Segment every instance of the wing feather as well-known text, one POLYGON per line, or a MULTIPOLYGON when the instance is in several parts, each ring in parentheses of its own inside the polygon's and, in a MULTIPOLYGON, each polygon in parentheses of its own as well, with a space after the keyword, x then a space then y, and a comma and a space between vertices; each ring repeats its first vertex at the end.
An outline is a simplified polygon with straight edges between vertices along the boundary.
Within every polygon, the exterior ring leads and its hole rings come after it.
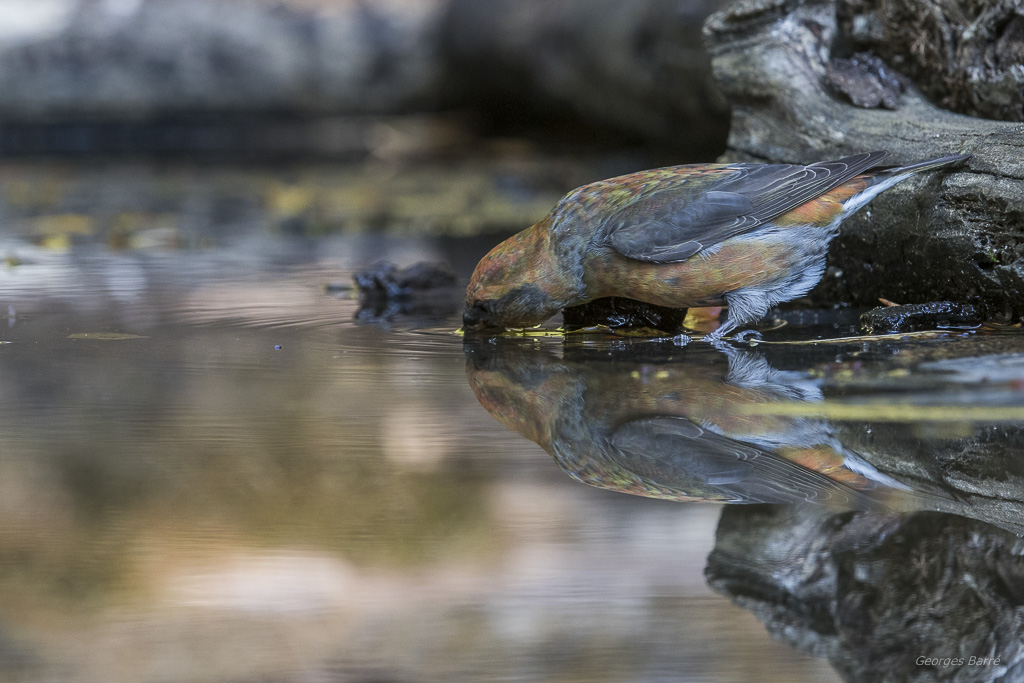
POLYGON ((875 151, 809 165, 735 164, 735 171, 703 187, 692 181, 692 176, 681 176, 679 181, 632 202, 609 217, 602 228, 614 249, 624 256, 642 261, 659 262, 682 261, 725 240, 745 233, 839 186, 877 164, 889 154, 884 151, 875 151))

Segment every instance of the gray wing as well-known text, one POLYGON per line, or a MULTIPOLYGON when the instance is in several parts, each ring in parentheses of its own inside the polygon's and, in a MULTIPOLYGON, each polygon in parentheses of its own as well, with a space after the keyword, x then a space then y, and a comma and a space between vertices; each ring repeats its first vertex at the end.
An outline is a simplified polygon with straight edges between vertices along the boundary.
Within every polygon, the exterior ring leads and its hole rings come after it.
POLYGON ((703 492, 728 496, 733 503, 789 503, 812 502, 845 505, 863 509, 877 508, 879 504, 866 495, 805 467, 748 444, 711 432, 681 417, 661 416, 634 420, 621 425, 612 436, 611 442, 617 451, 619 466, 660 486, 674 489, 691 496, 698 496, 703 492))
POLYGON ((604 227, 614 249, 624 256, 642 261, 659 262, 682 261, 727 239, 750 231, 770 220, 844 183, 877 164, 889 154, 885 151, 875 151, 806 166, 788 165, 736 164, 734 173, 702 186, 699 178, 682 177, 677 185, 667 187, 637 201, 610 216, 604 227))

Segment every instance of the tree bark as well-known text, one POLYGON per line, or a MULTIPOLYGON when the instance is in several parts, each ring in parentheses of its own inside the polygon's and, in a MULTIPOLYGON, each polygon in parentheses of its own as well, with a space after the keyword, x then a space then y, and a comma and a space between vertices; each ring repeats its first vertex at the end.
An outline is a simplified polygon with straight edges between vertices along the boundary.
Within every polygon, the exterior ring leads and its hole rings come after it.
POLYGON ((1017 0, 841 0, 839 7, 841 31, 861 49, 870 49, 896 68, 912 77, 922 92, 938 105, 960 113, 987 118, 1020 121, 1024 120, 1024 6, 1017 0))

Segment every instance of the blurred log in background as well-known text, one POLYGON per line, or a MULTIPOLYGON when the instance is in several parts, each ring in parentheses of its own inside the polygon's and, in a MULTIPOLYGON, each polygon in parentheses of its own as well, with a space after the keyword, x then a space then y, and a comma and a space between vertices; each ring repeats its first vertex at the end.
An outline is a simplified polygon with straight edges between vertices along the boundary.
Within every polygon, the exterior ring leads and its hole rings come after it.
POLYGON ((724 4, 721 0, 642 0, 630 3, 455 0, 104 0, 42 0, 0 6, 0 152, 239 152, 341 155, 366 151, 366 117, 459 110, 473 113, 481 127, 504 135, 538 127, 586 143, 655 143, 696 158, 720 153, 727 129, 727 108, 714 86, 699 34, 704 17, 724 4))

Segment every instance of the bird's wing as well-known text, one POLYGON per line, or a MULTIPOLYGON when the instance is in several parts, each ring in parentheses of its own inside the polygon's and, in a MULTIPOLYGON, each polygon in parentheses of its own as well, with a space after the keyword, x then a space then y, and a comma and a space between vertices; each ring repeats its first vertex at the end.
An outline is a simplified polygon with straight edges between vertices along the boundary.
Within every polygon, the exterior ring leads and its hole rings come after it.
POLYGON ((806 166, 789 165, 737 164, 729 166, 734 172, 721 175, 704 185, 692 176, 680 176, 679 182, 642 196, 608 217, 603 229, 615 251, 627 257, 648 262, 671 262, 682 261, 727 239, 744 233, 837 187, 879 163, 889 152, 875 151, 806 166))
POLYGON ((663 488, 675 489, 689 496, 714 493, 716 498, 736 503, 794 503, 810 501, 819 503, 869 509, 878 506, 869 497, 822 474, 752 445, 717 434, 678 416, 658 416, 630 421, 618 426, 610 440, 621 467, 663 488))

